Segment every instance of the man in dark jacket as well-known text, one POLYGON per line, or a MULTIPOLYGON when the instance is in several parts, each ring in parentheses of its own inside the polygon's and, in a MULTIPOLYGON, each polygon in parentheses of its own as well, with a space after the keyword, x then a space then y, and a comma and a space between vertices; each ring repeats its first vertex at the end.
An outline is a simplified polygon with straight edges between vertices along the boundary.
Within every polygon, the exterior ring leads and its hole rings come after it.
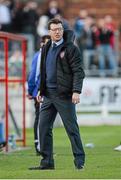
POLYGON ((73 44, 72 40, 73 34, 71 30, 64 34, 62 22, 57 19, 51 19, 48 24, 48 28, 51 39, 42 50, 41 63, 41 77, 40 94, 37 98, 39 102, 43 96, 44 99, 41 107, 40 116, 40 123, 39 127, 40 137, 40 145, 41 149, 40 151, 42 158, 39 167, 33 167, 29 169, 33 170, 37 170, 54 169, 53 148, 53 140, 52 131, 53 125, 57 112, 59 112, 68 135, 71 143, 74 159, 74 164, 77 169, 83 169, 85 161, 85 155, 80 137, 75 108, 75 104, 79 103, 80 99, 80 95, 84 76, 84 72, 82 68, 82 59, 77 47, 73 44))

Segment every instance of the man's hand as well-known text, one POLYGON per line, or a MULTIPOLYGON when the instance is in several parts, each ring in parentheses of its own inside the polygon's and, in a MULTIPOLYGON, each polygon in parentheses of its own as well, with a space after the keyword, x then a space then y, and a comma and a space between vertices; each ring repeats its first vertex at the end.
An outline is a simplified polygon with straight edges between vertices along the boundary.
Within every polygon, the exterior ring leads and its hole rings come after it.
POLYGON ((80 94, 78 93, 73 93, 72 98, 72 103, 77 104, 80 102, 80 94))
POLYGON ((40 92, 39 91, 36 97, 37 102, 39 103, 43 102, 43 98, 44 97, 40 96, 40 92))
POLYGON ((37 94, 36 99, 38 103, 42 103, 43 101, 43 97, 38 95, 37 94))
POLYGON ((30 100, 34 98, 30 95, 28 94, 27 94, 27 98, 30 100))

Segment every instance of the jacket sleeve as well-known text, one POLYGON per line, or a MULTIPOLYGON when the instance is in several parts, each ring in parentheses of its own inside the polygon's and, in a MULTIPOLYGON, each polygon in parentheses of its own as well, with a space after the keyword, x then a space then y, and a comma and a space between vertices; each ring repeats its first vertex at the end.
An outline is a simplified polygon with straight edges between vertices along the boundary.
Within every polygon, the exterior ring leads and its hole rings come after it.
POLYGON ((73 80, 73 84, 72 91, 74 92, 81 93, 82 90, 83 80, 85 76, 84 70, 83 69, 83 65, 82 56, 78 48, 74 45, 71 48, 71 50, 69 47, 68 52, 68 61, 72 71, 73 80))
POLYGON ((28 94, 31 95, 32 95, 36 84, 35 83, 35 79, 36 71, 37 63, 38 53, 36 53, 33 58, 31 66, 31 68, 28 79, 28 94))

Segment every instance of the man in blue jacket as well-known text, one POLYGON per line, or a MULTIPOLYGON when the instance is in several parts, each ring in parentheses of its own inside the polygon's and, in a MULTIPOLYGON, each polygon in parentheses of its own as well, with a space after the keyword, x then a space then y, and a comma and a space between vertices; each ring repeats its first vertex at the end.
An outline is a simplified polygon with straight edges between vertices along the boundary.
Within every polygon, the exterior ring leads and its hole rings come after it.
MULTIPOLYGON (((1 121, 1 119, 0 120, 0 150, 1 152, 6 145, 6 142, 4 138, 4 122, 3 124, 4 121, 1 121)), ((1 118, 2 118, 2 120, 3 120, 4 116, 3 114, 2 117, 0 117, 1 118)))
POLYGON ((42 46, 47 43, 47 42, 50 38, 50 36, 48 35, 46 35, 42 37, 40 46, 40 50, 36 53, 35 54, 32 61, 31 69, 28 79, 28 98, 30 99, 34 99, 35 113, 34 131, 34 136, 35 146, 36 154, 39 155, 40 150, 40 146, 39 142, 38 133, 39 115, 40 103, 37 102, 36 98, 38 91, 38 90, 40 86, 40 68, 41 54, 42 46))

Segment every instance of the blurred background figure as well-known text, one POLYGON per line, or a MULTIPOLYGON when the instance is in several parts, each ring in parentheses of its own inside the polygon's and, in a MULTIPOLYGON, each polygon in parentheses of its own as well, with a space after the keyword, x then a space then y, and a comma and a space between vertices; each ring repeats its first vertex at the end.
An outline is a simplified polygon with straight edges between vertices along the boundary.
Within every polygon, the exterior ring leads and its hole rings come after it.
POLYGON ((81 9, 79 12, 79 16, 76 18, 74 26, 75 33, 77 37, 80 37, 80 34, 82 30, 83 29, 85 24, 85 20, 88 15, 88 13, 86 9, 81 9))
POLYGON ((9 1, 4 0, 0 0, 0 30, 2 31, 11 32, 11 27, 12 19, 9 3, 9 1))
POLYGON ((99 33, 99 37, 100 45, 98 46, 99 60, 99 64, 100 74, 101 76, 105 76, 105 69, 110 69, 109 75, 116 75, 117 73, 117 64, 113 51, 111 44, 111 40, 114 35, 114 33, 112 29, 108 27, 106 23, 105 24, 105 19, 101 19, 103 18, 99 19, 98 23, 99 33), (108 64, 108 68, 106 68, 106 59, 105 59, 107 56, 108 64))
POLYGON ((44 15, 42 15, 41 17, 40 15, 37 25, 36 30, 37 34, 36 39, 36 49, 39 49, 40 45, 40 40, 43 36, 48 35, 48 31, 47 27, 48 21, 48 16, 44 15))
POLYGON ((110 39, 110 44, 113 49, 115 48, 115 34, 114 34, 116 30, 116 27, 115 26, 111 15, 107 15, 104 17, 105 25, 106 27, 113 32, 113 33, 110 39))
POLYGON ((42 15, 39 19, 37 27, 37 33, 41 39, 42 36, 49 34, 48 33, 47 25, 48 21, 48 17, 44 15, 42 15))
POLYGON ((38 20, 38 16, 36 11, 37 9, 37 2, 35 1, 27 1, 23 9, 22 14, 23 18, 22 16, 22 33, 34 34, 33 35, 36 33, 36 24, 38 20))
POLYGON ((64 30, 66 30, 71 29, 71 28, 68 21, 61 15, 63 14, 58 14, 60 13, 57 14, 53 17, 62 21, 64 30))
POLYGON ((9 60, 9 68, 8 66, 9 70, 9 76, 14 76, 21 77, 22 75, 22 57, 23 59, 21 51, 18 49, 16 49, 10 57, 9 60))
POLYGON ((85 69, 88 69, 89 70, 94 61, 95 55, 95 42, 96 44, 94 37, 93 31, 95 24, 95 20, 94 16, 90 15, 89 15, 85 18, 85 22, 83 32, 83 40, 84 38, 83 45, 83 51, 84 65, 85 69))
POLYGON ((20 18, 21 22, 21 33, 27 35, 29 35, 33 40, 34 47, 36 47, 36 36, 37 38, 36 28, 38 20, 39 16, 38 18, 37 9, 38 5, 36 1, 26 1, 26 3, 25 3, 23 8, 21 9, 20 10, 20 14, 18 15, 21 15, 17 17, 20 18))
POLYGON ((88 14, 87 10, 85 9, 81 9, 79 12, 79 16, 77 17, 75 21, 74 26, 73 28, 76 36, 76 43, 82 53, 83 56, 83 52, 85 44, 85 32, 84 28, 85 24, 85 19, 87 18, 88 14))
POLYGON ((13 15, 12 24, 12 29, 13 33, 22 33, 22 29, 23 17, 23 13, 24 3, 19 1, 20 0, 16 0, 14 7, 13 15))
POLYGON ((49 2, 49 4, 48 8, 45 13, 45 15, 47 15, 49 19, 56 17, 54 16, 61 13, 61 11, 59 7, 58 6, 58 2, 55 0, 53 0, 49 2))

